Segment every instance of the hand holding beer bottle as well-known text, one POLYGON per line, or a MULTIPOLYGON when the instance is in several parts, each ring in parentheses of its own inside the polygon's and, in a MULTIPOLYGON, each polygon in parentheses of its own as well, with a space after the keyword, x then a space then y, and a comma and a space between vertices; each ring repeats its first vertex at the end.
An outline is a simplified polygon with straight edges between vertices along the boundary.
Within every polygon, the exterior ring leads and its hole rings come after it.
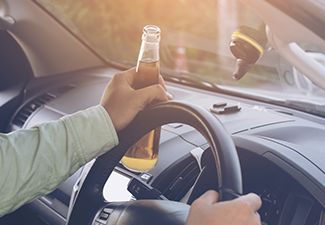
MULTIPOLYGON (((160 30, 157 26, 151 25, 147 25, 143 29, 142 41, 136 69, 137 76, 133 84, 134 89, 140 89, 154 84, 158 84, 159 80, 159 50, 160 34, 160 30)), ((147 171, 153 168, 156 164, 158 160, 158 153, 160 136, 161 128, 159 127, 148 133, 144 136, 136 143, 129 149, 121 161, 125 167, 131 170, 139 172, 142 171, 147 171)))

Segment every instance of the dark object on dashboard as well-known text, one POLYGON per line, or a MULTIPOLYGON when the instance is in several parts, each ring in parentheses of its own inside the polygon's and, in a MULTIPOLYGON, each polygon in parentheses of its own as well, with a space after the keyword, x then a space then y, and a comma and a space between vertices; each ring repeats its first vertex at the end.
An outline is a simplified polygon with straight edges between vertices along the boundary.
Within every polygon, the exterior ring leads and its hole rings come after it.
POLYGON ((241 79, 250 69, 263 54, 265 46, 267 42, 267 39, 265 31, 265 23, 261 22, 256 29, 251 28, 246 26, 242 26, 237 29, 231 36, 230 49, 232 53, 237 59, 235 70, 233 77, 236 81, 237 80, 241 79))
POLYGON ((241 109, 242 108, 238 105, 229 105, 224 107, 218 108, 210 108, 210 111, 214 113, 221 114, 231 113, 240 111, 241 109))
POLYGON ((168 200, 160 191, 155 188, 154 188, 145 182, 140 179, 136 177, 133 177, 129 183, 128 186, 127 190, 138 200, 143 199, 153 199, 168 200))
POLYGON ((214 104, 213 103, 213 108, 217 108, 224 107, 227 105, 227 102, 219 102, 214 104))

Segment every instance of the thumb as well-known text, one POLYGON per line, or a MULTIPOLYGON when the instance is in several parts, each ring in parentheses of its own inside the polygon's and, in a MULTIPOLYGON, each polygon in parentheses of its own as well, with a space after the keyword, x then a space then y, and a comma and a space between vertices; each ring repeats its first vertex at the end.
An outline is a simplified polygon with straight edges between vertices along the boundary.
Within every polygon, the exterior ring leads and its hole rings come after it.
POLYGON ((217 192, 213 190, 209 190, 199 197, 200 200, 205 202, 207 205, 211 205, 217 202, 218 202, 219 198, 219 196, 218 192, 217 192))

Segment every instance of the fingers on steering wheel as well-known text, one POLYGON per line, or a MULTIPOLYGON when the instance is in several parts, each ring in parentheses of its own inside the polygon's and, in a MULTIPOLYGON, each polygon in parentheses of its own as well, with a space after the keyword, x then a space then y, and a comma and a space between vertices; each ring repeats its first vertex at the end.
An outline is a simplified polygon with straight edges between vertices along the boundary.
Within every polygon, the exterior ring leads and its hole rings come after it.
POLYGON ((259 196, 253 193, 248 193, 250 194, 244 195, 238 198, 233 200, 234 201, 241 201, 243 204, 248 206, 258 217, 260 215, 257 212, 261 206, 262 204, 262 202, 259 196))

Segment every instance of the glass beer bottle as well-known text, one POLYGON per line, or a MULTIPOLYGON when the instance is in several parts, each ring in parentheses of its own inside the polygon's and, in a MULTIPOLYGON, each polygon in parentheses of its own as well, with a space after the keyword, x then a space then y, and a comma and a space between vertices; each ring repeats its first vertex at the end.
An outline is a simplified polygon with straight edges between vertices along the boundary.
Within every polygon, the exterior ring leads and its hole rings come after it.
MULTIPOLYGON (((159 66, 159 53, 160 31, 159 27, 152 25, 146 25, 143 29, 142 41, 137 64, 136 70, 137 74, 133 84, 134 89, 139 89, 151 85, 159 83, 159 75, 160 71, 159 66)), ((156 164, 158 160, 158 153, 160 136, 161 128, 159 127, 148 133, 132 146, 130 148, 122 159, 121 161, 124 166, 129 169, 133 171, 140 172, 147 171, 153 168, 156 164)))

